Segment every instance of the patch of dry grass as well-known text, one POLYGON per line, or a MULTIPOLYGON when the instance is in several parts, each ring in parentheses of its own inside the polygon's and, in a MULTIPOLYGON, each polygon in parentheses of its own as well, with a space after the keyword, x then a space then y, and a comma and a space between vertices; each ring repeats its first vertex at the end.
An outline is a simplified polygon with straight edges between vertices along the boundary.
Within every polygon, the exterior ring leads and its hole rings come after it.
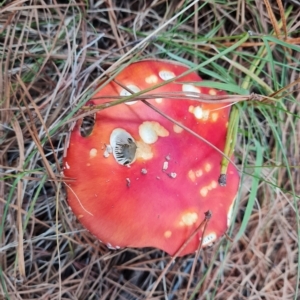
POLYGON ((299 115, 300 7, 298 1, 268 1, 169 1, 165 0, 153 1, 35 1, 18 0, 0 2, 0 77, 0 162, 1 166, 0 195, 0 299, 218 299, 299 299, 299 196, 300 192, 299 159, 300 124, 299 115), (165 270, 171 258, 161 251, 154 249, 126 249, 114 251, 108 249, 82 228, 68 208, 61 173, 61 165, 66 137, 74 116, 89 97, 98 82, 122 63, 145 58, 167 58, 189 63, 194 66, 225 52, 223 56, 200 67, 200 73, 203 78, 226 83, 229 90, 238 87, 264 95, 273 95, 278 100, 261 103, 239 103, 240 117, 239 135, 236 148, 237 162, 242 171, 242 181, 233 224, 229 232, 234 242, 223 239, 210 248, 201 251, 199 260, 192 255, 177 259, 165 270), (226 50, 240 41, 249 30, 252 35, 236 49, 226 50), (194 263, 195 271, 191 273, 194 263))

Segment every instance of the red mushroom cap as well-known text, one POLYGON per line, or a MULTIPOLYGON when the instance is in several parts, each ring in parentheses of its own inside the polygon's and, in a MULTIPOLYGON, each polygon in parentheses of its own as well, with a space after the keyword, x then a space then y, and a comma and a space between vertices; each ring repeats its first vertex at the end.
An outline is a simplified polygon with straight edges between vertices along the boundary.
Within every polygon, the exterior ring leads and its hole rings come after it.
MULTIPOLYGON (((239 184, 239 176, 233 165, 229 164, 226 187, 222 187, 217 183, 220 172, 222 155, 206 143, 168 120, 140 101, 136 101, 111 107, 98 112, 92 132, 87 136, 82 136, 80 132, 81 121, 77 122, 70 136, 70 142, 64 162, 64 176, 76 179, 67 183, 68 203, 79 220, 89 231, 110 247, 142 247, 151 246, 159 248, 173 255, 195 230, 204 219, 206 211, 212 211, 212 216, 204 233, 203 246, 208 245, 224 234, 229 226, 231 211, 239 184)), ((229 112, 229 108, 217 103, 201 103, 190 100, 158 98, 147 101, 160 110, 192 130, 222 151, 225 144, 229 112)), ((131 64, 115 77, 117 83, 111 82, 96 94, 89 104, 102 104, 112 100, 102 98, 108 96, 125 96, 131 93, 124 86, 135 93, 175 77, 187 71, 188 67, 169 61, 147 60, 131 64)), ((194 72, 175 81, 158 88, 151 92, 156 94, 170 92, 195 92, 211 95, 222 95, 226 93, 213 89, 194 86, 191 82, 201 81, 200 77, 194 72)), ((201 230, 184 248, 180 255, 192 253, 197 250, 202 236, 201 230)))

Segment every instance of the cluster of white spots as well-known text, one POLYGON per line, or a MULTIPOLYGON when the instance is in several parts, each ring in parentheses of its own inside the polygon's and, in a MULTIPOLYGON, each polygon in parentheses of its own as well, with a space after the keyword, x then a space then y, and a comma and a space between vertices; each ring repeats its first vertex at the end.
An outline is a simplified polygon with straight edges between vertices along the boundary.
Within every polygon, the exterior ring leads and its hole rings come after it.
POLYGON ((202 176, 203 174, 203 170, 201 169, 194 171, 193 170, 189 170, 188 175, 188 176, 192 182, 195 182, 196 180, 196 178, 198 178, 202 176))
POLYGON ((170 238, 172 234, 173 233, 169 230, 168 230, 164 232, 164 237, 166 238, 170 238))
POLYGON ((166 129, 157 122, 155 121, 144 121, 139 127, 139 134, 143 141, 147 144, 152 144, 156 142, 159 136, 160 137, 165 137, 169 135, 169 133, 167 129, 166 129))
POLYGON ((155 98, 155 102, 159 104, 162 103, 163 99, 164 98, 155 98))
POLYGON ((66 169, 70 169, 70 167, 68 163, 66 161, 65 165, 66 169))
POLYGON ((214 89, 210 89, 208 92, 208 94, 213 96, 216 95, 217 95, 217 91, 214 89))
POLYGON ((176 124, 174 124, 173 127, 173 131, 176 133, 181 133, 183 130, 184 129, 176 124))
POLYGON ((231 223, 233 212, 233 208, 234 204, 235 200, 234 202, 235 198, 229 208, 227 215, 227 226, 229 227, 231 223))
POLYGON ((145 78, 145 82, 149 84, 156 84, 158 82, 158 78, 157 76, 153 74, 154 75, 151 75, 145 78))
POLYGON ((113 150, 111 146, 112 145, 106 145, 105 150, 103 154, 104 157, 107 158, 108 158, 110 154, 111 154, 113 150))
POLYGON ((201 89, 193 85, 189 84, 183 84, 182 87, 182 91, 184 92, 188 92, 201 93, 201 89))
POLYGON ((136 141, 137 148, 136 153, 136 158, 140 158, 144 160, 149 160, 153 158, 153 153, 151 147, 147 144, 142 141, 136 141))
POLYGON ((190 226, 196 223, 198 219, 198 214, 195 212, 189 212, 184 214, 183 214, 179 223, 180 226, 190 226))
MULTIPOLYGON (((217 187, 217 182, 214 180, 212 180, 208 185, 201 187, 200 191, 200 195, 203 197, 206 197, 209 191, 217 187)), ((189 178, 193 181, 195 181, 196 177, 201 177, 203 174, 203 170, 201 169, 199 169, 194 172, 191 169, 188 174, 189 178)), ((212 166, 210 163, 206 163, 204 166, 204 171, 208 173, 209 172, 212 170, 212 166)))
POLYGON ((173 72, 166 70, 161 70, 159 73, 159 77, 163 80, 169 80, 176 77, 176 76, 173 72))
POLYGON ((200 194, 202 197, 206 197, 209 191, 213 190, 214 189, 218 186, 217 181, 213 180, 212 179, 211 183, 206 186, 202 187, 200 190, 200 194))
POLYGON ((217 236, 215 233, 211 233, 207 235, 203 238, 202 246, 205 247, 203 246, 208 246, 212 245, 212 243, 216 240, 217 236))
POLYGON ((203 110, 201 106, 197 106, 195 107, 191 105, 190 107, 189 105, 189 112, 193 114, 194 114, 195 118, 199 119, 200 120, 207 120, 209 116, 209 110, 203 110))
POLYGON ((97 152, 98 152, 96 148, 92 148, 89 153, 90 158, 93 158, 97 156, 97 152))
MULTIPOLYGON (((136 93, 140 91, 140 90, 137 86, 130 84, 131 85, 127 85, 128 90, 127 90, 123 88, 120 92, 120 96, 125 97, 132 95, 132 93, 136 93), (131 92, 128 91, 130 90, 131 92)), ((136 103, 138 101, 129 101, 131 102, 127 102, 124 104, 131 105, 132 105, 136 103)))
POLYGON ((216 112, 215 112, 211 114, 211 118, 213 122, 216 122, 218 120, 219 114, 216 112))
MULTIPOLYGON (((163 171, 166 172, 169 166, 170 155, 169 157, 169 155, 165 157, 166 161, 164 161, 162 168, 163 171)), ((168 173, 166 174, 171 178, 175 179, 177 177, 177 173, 173 172, 168 173)))

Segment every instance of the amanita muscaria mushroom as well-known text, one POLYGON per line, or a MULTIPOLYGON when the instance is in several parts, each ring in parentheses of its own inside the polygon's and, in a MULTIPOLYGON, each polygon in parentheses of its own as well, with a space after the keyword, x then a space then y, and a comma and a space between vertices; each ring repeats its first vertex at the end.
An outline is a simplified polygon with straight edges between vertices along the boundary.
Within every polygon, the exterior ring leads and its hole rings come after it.
MULTIPOLYGON (((159 248, 173 255, 195 230, 204 219, 206 211, 211 211, 212 215, 204 234, 202 245, 207 246, 223 235, 229 226, 232 209, 239 183, 239 176, 233 165, 229 164, 226 186, 219 186, 218 180, 222 155, 206 143, 167 119, 140 101, 134 101, 107 108, 96 113, 95 123, 92 132, 87 136, 82 136, 80 129, 82 121, 77 122, 71 134, 66 156, 64 160, 64 174, 66 178, 75 179, 66 181, 68 202, 80 222, 93 234, 110 247, 143 247, 150 246, 159 248)), ((222 151, 224 149, 229 113, 229 107, 219 103, 203 103, 182 99, 168 99, 163 97, 147 100, 164 113, 192 130, 222 151)), ((110 82, 89 101, 87 105, 98 105, 112 101, 111 96, 130 96, 129 90, 135 93, 175 77, 189 70, 186 66, 170 61, 146 60, 130 64, 115 77, 115 82, 110 82)), ((224 95, 225 93, 211 88, 197 87, 191 83, 202 81, 197 73, 193 72, 173 82, 160 87, 148 93, 185 92, 195 92, 211 95, 224 95)), ((180 255, 192 253, 198 249, 202 234, 201 230, 186 246, 180 255)))

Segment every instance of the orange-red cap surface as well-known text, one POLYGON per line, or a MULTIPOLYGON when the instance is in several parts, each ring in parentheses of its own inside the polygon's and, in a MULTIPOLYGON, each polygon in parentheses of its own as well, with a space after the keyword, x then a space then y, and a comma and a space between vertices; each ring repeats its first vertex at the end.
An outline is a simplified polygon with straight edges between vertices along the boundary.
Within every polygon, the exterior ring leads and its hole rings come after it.
MULTIPOLYGON (((68 203, 82 224, 92 233, 110 247, 142 247, 151 246, 159 248, 173 255, 188 238, 205 218, 205 212, 210 210, 212 214, 202 242, 203 246, 208 245, 224 234, 228 227, 232 208, 239 184, 239 176, 233 165, 229 164, 226 186, 222 187, 218 184, 222 155, 210 146, 165 118, 140 101, 123 104, 99 111, 91 134, 85 137, 80 134, 81 121, 77 122, 70 136, 70 142, 64 162, 64 176, 75 180, 67 182, 68 203)), ((221 104, 201 103, 190 100, 167 99, 162 97, 147 101, 160 110, 197 133, 222 151, 225 143, 229 113, 229 108, 221 104)), ((169 61, 147 60, 131 64, 118 74, 115 79, 121 85, 111 82, 95 95, 88 104, 100 104, 111 101, 102 97, 131 95, 125 86, 131 91, 137 92, 177 76, 188 70, 188 67, 169 61)), ((213 89, 194 86, 193 82, 202 81, 196 73, 192 73, 150 92, 156 94, 168 92, 196 92, 211 95, 220 95, 226 93, 213 89)), ((201 230, 179 255, 192 253, 197 250, 202 234, 201 230)))

